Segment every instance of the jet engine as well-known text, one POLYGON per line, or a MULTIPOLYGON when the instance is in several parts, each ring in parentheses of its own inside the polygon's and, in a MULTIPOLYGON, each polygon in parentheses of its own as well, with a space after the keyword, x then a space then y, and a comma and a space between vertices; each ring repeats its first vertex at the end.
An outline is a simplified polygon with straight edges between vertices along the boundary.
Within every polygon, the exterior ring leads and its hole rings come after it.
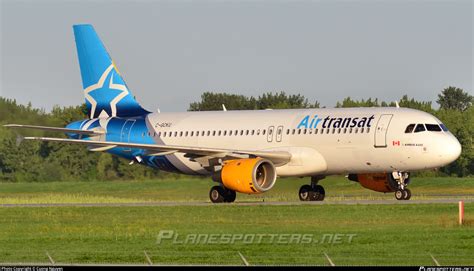
POLYGON ((349 174, 348 179, 352 181, 359 182, 362 187, 375 191, 380 192, 393 192, 397 190, 398 184, 391 173, 373 173, 369 174, 349 174))
POLYGON ((214 181, 220 182, 228 189, 243 193, 252 194, 256 194, 265 192, 272 188, 275 183, 277 174, 276 173, 276 169, 272 162, 268 160, 260 158, 248 158, 246 159, 241 159, 225 161, 221 171, 217 172, 213 177, 214 181))

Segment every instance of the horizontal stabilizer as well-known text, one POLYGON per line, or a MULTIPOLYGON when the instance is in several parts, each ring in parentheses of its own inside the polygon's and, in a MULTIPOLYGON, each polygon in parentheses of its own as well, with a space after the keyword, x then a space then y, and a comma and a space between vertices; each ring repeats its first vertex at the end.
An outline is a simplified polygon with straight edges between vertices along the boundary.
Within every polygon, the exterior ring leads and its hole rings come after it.
POLYGON ((11 124, 7 124, 2 126, 5 126, 3 127, 16 128, 22 128, 39 130, 48 131, 54 131, 59 132, 76 134, 93 135, 100 135, 105 134, 105 131, 101 131, 93 130, 95 131, 87 130, 73 129, 56 127, 40 126, 31 125, 11 124))

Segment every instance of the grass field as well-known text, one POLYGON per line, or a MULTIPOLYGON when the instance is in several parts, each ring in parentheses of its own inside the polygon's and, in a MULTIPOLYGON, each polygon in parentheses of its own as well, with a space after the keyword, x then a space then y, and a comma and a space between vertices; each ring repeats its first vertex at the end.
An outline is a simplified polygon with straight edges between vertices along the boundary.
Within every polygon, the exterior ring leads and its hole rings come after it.
MULTIPOLYGON (((207 179, 189 178, 175 179, 136 181, 90 182, 60 182, 38 183, 0 183, 0 204, 13 203, 118 203, 141 202, 184 201, 209 201, 208 195, 210 187, 216 184, 207 179)), ((440 198, 474 198, 474 178, 414 178, 409 187, 412 191, 412 199, 440 198)), ((381 199, 394 200, 393 193, 385 194, 371 191, 363 188, 357 183, 349 181, 343 177, 327 177, 319 183, 325 187, 327 201, 335 201, 347 199, 381 199)), ((299 201, 297 193, 301 185, 309 182, 308 178, 286 179, 278 179, 274 188, 268 192, 260 195, 248 195, 238 194, 237 201, 299 201)))
POLYGON ((250 264, 295 264, 328 265, 323 253, 327 253, 336 265, 433 265, 431 254, 443 265, 474 265, 474 204, 466 204, 467 225, 457 226, 457 206, 453 204, 421 204, 417 205, 348 205, 240 206, 234 205, 200 206, 114 207, 90 207, 0 208, 1 221, 0 228, 0 262, 48 262, 47 251, 56 262, 65 263, 131 263, 146 264, 144 250, 155 264, 242 264, 238 254, 242 253, 250 264), (165 240, 158 244, 157 239, 160 230, 173 230, 181 236, 188 234, 307 234, 321 242, 323 234, 334 234, 355 235, 350 243, 346 240, 337 244, 325 242, 319 244, 277 243, 252 243, 236 242, 232 244, 175 244, 170 240, 165 240))
MULTIPOLYGON (((336 265, 434 265, 431 255, 443 265, 474 265, 474 203, 466 203, 466 222, 464 226, 457 225, 457 204, 363 205, 287 205, 283 206, 261 205, 244 206, 240 205, 110 207, 0 207, 0 263, 49 263, 46 252, 58 263, 124 263, 147 264, 144 250, 154 264, 221 264, 242 265, 239 253, 243 254, 250 264, 288 264, 329 265, 324 253, 329 256, 336 265), (160 230, 170 230, 179 235, 178 240, 182 242, 188 234, 221 234, 229 236, 267 236, 263 242, 246 242, 238 239, 232 244, 226 242, 175 244, 170 240, 157 243, 160 230), (300 243, 288 237, 303 234, 311 237, 311 243, 300 243), (342 242, 329 242, 328 237, 332 238, 342 235, 342 242), (269 241, 268 235, 277 236, 273 243, 269 241), (353 236, 350 243, 347 236, 353 236)), ((99 203, 185 201, 203 202, 208 201, 208 192, 212 182, 199 179, 180 179, 176 180, 104 182, 48 183, 0 183, 0 203, 99 203)), ((414 180, 411 186, 415 199, 434 198, 472 198, 474 194, 474 178, 461 179, 451 178, 421 178, 414 180)), ((332 177, 320 182, 325 186, 328 202, 334 202, 349 199, 386 199, 395 203, 392 193, 385 195, 369 191, 340 177, 332 177)), ((238 194, 238 201, 298 201, 297 190, 307 179, 281 179, 271 192, 257 197, 238 194)))

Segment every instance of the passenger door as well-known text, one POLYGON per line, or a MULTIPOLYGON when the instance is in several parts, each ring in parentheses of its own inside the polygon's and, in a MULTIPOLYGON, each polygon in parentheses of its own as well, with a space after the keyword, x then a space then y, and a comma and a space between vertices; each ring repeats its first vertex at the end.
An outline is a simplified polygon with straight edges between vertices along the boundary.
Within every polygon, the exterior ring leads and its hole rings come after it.
POLYGON ((374 147, 379 148, 383 148, 387 147, 387 143, 386 138, 387 133, 390 122, 393 116, 392 114, 383 114, 385 115, 381 115, 377 123, 375 131, 374 147))

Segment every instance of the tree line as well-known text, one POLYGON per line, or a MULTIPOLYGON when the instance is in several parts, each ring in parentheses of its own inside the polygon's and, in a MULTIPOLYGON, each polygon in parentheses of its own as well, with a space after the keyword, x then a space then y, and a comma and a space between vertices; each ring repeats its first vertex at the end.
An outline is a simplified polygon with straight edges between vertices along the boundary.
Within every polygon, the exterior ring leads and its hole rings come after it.
MULTIPOLYGON (((83 146, 71 144, 30 141, 23 142, 18 147, 16 139, 16 133, 26 134, 36 136, 65 136, 54 132, 34 131, 17 131, 0 126, 0 181, 14 182, 41 181, 94 181, 128 179, 144 179, 168 177, 178 178, 178 175, 163 172, 139 165, 128 166, 128 161, 106 153, 91 153, 83 146)), ((439 118, 461 142, 463 151, 459 159, 455 162, 436 171, 428 171, 422 174, 441 176, 474 176, 474 147, 473 143, 474 129, 474 97, 463 90, 455 87, 447 87, 439 94, 437 102, 440 108, 434 109, 430 101, 418 101, 405 95, 398 102, 401 107, 418 109, 432 114, 439 118)), ((304 108, 320 108, 319 101, 310 101, 302 95, 289 95, 284 92, 274 93, 269 92, 256 97, 232 94, 206 92, 201 95, 201 100, 190 104, 188 111, 222 110, 222 103, 226 106, 227 110, 238 110, 304 108)), ((78 106, 62 107, 56 106, 49 112, 26 105, 17 104, 15 100, 0 97, 0 125, 11 123, 30 124, 63 127, 73 121, 87 118, 85 104, 78 106)), ((357 100, 347 97, 342 102, 337 102, 336 107, 368 107, 395 106, 394 102, 379 101, 378 99, 357 100)))

